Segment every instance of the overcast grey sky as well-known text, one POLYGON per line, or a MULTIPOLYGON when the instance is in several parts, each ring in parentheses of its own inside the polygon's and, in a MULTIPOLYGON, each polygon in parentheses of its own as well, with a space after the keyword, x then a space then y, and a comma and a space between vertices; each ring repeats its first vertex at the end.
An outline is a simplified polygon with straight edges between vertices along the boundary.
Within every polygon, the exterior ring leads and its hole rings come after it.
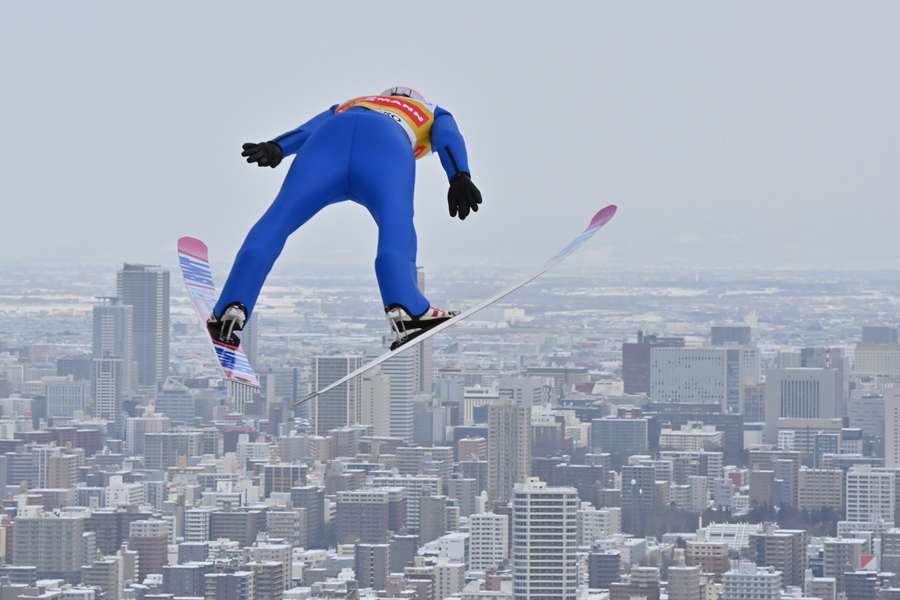
MULTIPOLYGON (((239 156, 241 142, 268 140, 335 102, 397 84, 412 85, 455 114, 468 143, 473 176, 486 198, 482 211, 462 224, 446 215, 446 179, 435 156, 419 162, 416 206, 421 262, 438 267, 468 262, 522 265, 545 258, 585 225, 596 208, 612 202, 621 205, 618 217, 581 261, 604 259, 615 265, 896 267, 900 168, 900 77, 900 2, 461 2, 6 2, 0 9, 0 203, 3 209, 0 261, 171 261, 177 236, 191 233, 206 240, 219 261, 230 260, 248 229, 273 198, 287 169, 250 168, 239 156)), ((375 227, 363 208, 347 204, 328 208, 291 239, 283 256, 284 263, 331 262, 372 264, 375 227)))

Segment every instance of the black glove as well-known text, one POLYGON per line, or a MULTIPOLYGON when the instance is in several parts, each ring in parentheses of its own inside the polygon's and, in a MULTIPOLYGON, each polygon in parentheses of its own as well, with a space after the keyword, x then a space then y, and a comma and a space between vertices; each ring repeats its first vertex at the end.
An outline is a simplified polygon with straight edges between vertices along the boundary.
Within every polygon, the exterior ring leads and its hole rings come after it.
POLYGON ((274 168, 280 163, 284 156, 283 149, 274 140, 262 143, 246 143, 242 145, 243 150, 241 155, 246 158, 248 163, 256 163, 261 167, 267 166, 274 168))
POLYGON ((482 203, 481 193, 471 180, 469 173, 460 171, 451 180, 448 195, 449 214, 452 217, 459 215, 460 220, 465 220, 470 211, 474 212, 478 212, 478 205, 482 203))

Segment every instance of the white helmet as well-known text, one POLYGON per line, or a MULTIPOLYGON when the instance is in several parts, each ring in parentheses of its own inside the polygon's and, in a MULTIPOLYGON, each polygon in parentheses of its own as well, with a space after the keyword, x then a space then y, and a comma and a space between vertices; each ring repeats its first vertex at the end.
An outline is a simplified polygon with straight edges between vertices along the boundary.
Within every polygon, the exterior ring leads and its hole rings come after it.
POLYGON ((414 89, 409 87, 401 86, 394 86, 382 92, 380 95, 385 96, 398 96, 407 97, 424 103, 426 101, 423 95, 414 89))

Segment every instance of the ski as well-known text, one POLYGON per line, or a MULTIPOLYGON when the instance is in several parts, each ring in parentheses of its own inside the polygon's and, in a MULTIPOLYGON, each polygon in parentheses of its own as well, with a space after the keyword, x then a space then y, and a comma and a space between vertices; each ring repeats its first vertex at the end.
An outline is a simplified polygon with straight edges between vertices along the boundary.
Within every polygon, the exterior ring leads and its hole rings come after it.
POLYGON ((415 336, 404 344, 383 354, 325 387, 294 403, 299 405, 344 384, 378 366, 393 357, 418 345, 444 330, 479 312, 526 285, 556 266, 581 247, 601 228, 612 219, 617 210, 616 205, 609 205, 600 210, 594 215, 586 229, 550 258, 535 272, 521 281, 451 318, 415 336))
POLYGON ((181 237, 178 241, 178 252, 180 268, 185 285, 201 323, 204 333, 209 339, 218 364, 225 378, 235 383, 259 388, 259 380, 244 352, 240 347, 230 345, 211 338, 206 328, 206 322, 214 307, 218 297, 208 260, 208 248, 201 240, 190 237, 181 237))

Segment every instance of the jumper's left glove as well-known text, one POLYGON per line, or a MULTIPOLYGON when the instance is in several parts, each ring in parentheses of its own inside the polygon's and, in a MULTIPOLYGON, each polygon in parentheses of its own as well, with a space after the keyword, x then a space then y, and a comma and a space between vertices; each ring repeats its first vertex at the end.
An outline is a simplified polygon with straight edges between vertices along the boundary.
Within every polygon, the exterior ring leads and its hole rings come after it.
POLYGON ((283 150, 279 144, 273 141, 269 141, 262 143, 246 143, 242 145, 242 151, 241 155, 246 158, 248 163, 256 163, 261 167, 268 166, 272 168, 276 167, 281 161, 284 155, 283 150))
POLYGON ((471 180, 469 173, 460 171, 451 179, 448 197, 449 213, 451 217, 459 216, 460 220, 465 220, 469 213, 478 211, 478 205, 482 203, 481 193, 471 180))

